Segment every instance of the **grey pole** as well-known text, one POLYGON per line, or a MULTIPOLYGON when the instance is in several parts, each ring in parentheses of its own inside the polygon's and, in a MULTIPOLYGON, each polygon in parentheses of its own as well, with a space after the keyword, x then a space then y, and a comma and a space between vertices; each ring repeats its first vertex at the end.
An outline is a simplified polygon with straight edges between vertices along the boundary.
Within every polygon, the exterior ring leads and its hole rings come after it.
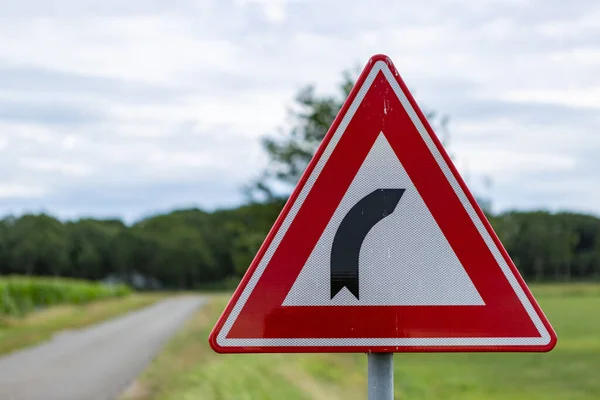
POLYGON ((393 360, 393 353, 368 353, 368 400, 393 400, 394 396, 393 360))

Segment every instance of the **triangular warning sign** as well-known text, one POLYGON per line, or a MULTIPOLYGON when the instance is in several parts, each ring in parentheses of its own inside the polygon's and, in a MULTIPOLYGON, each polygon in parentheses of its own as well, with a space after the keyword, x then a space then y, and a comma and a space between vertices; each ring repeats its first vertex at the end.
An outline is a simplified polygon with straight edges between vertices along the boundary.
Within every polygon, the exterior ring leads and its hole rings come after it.
POLYGON ((386 56, 378 55, 370 60, 226 308, 210 335, 209 341, 214 351, 227 353, 250 352, 329 352, 550 351, 556 343, 555 333, 391 62, 386 56))

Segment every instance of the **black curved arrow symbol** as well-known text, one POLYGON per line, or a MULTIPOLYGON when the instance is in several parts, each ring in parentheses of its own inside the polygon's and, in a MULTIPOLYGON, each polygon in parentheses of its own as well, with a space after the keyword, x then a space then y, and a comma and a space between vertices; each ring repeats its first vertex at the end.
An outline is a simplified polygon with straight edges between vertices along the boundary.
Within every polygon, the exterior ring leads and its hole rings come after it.
POLYGON ((381 220, 393 212, 403 194, 406 189, 377 189, 362 199, 350 209, 342 221, 334 237, 331 255, 331 299, 343 288, 345 287, 359 300, 359 255, 362 244, 369 231, 381 220))

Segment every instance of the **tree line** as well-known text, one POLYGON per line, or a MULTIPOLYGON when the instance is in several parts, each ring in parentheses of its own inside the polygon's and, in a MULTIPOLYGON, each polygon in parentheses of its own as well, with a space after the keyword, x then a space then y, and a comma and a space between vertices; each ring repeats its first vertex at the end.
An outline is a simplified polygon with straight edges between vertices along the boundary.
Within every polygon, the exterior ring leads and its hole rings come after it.
POLYGON ((153 216, 139 221, 129 226, 118 220, 83 219, 63 222, 47 214, 25 215, 18 218, 9 217, 0 221, 0 275, 14 275, 61 276, 94 280, 113 279, 136 285, 135 278, 145 279, 141 286, 148 286, 146 281, 155 282, 162 288, 196 288, 204 285, 237 278, 242 275, 283 204, 279 201, 271 201, 266 203, 245 205, 234 209, 216 211, 211 213, 196 209, 174 211, 168 214, 153 216))
MULTIPOLYGON (((122 280, 135 286, 189 289, 239 280, 250 264, 255 254, 284 205, 291 188, 295 185, 324 136, 352 87, 352 74, 346 72, 337 95, 317 96, 313 85, 299 91, 290 110, 287 128, 263 138, 263 146, 270 162, 264 173, 245 187, 249 202, 239 207, 208 212, 197 209, 179 210, 146 218, 128 226, 120 220, 82 219, 64 222, 46 214, 6 217, 0 221, 0 274, 60 276, 98 280, 111 279, 122 280)), ((478 199, 501 240, 525 279, 539 281, 562 281, 600 279, 600 219, 592 215, 571 213, 529 212, 513 211, 495 215, 488 210, 488 201, 478 199)), ((446 147, 448 142, 447 117, 428 110, 424 113, 446 147)))
MULTIPOLYGON (((98 280, 114 277, 135 285, 135 275, 154 278, 163 288, 190 289, 230 281, 236 281, 243 275, 283 206, 285 202, 281 199, 245 205, 237 208, 207 212, 196 209, 174 211, 168 214, 152 216, 129 226, 118 220, 102 220, 86 219, 64 222, 45 214, 27 215, 17 218, 6 218, 0 221, 0 274, 59 276, 98 280)), ((570 213, 528 212, 514 211, 488 216, 496 232, 522 274, 528 281, 563 281, 600 279, 600 219, 591 215, 570 213)))

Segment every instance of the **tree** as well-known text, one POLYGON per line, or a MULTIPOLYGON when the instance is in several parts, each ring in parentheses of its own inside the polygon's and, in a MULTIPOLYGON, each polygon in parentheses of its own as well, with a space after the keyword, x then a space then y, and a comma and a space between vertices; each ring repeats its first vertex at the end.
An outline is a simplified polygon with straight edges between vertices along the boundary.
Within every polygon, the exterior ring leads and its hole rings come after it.
POLYGON ((281 210, 284 204, 283 200, 275 200, 262 203, 252 203, 231 211, 229 220, 225 227, 231 244, 229 250, 235 274, 238 276, 242 276, 252 261, 281 210))
MULTIPOLYGON (((294 106, 288 110, 288 120, 286 125, 278 129, 276 134, 263 136, 262 145, 271 162, 259 178, 245 189, 252 200, 268 198, 286 197, 298 181, 323 139, 353 87, 357 73, 345 70, 336 95, 328 96, 319 96, 316 92, 314 85, 309 85, 300 90, 295 97, 294 106)), ((449 134, 447 127, 449 120, 448 116, 427 109, 424 114, 446 148, 448 144, 449 134)))
MULTIPOLYGON (((8 217, 0 222, 0 272, 4 275, 12 274, 29 275, 58 275, 96 280, 117 276, 130 283, 143 282, 139 287, 152 288, 157 280, 163 287, 188 289, 240 277, 245 272, 284 205, 285 198, 273 201, 255 202, 235 208, 208 213, 198 210, 182 210, 145 219, 129 227, 121 222, 86 219, 64 223, 48 215, 26 215, 18 218, 8 217)), ((568 213, 551 213, 546 211, 524 212, 513 211, 491 216, 491 223, 515 263, 526 279, 545 281, 591 280, 600 278, 600 219, 591 215, 568 213)))
POLYGON ((68 235, 68 249, 69 275, 82 278, 95 280, 103 278, 111 272, 114 264, 113 255, 111 249, 111 238, 125 227, 121 224, 116 226, 113 222, 101 221, 90 219, 80 219, 80 220, 66 223, 66 228, 68 235))
POLYGON ((58 220, 45 214, 38 215, 25 215, 11 222, 7 245, 12 266, 12 272, 28 275, 60 275, 67 265, 67 240, 65 232, 65 226, 58 220))

